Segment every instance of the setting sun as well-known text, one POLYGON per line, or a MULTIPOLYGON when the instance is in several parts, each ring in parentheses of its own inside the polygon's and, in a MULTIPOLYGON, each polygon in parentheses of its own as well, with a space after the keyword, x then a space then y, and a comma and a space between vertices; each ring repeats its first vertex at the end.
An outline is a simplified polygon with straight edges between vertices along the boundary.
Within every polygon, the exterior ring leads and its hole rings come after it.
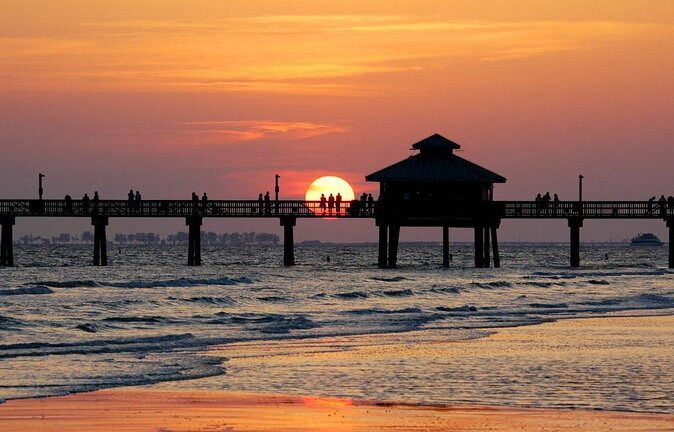
POLYGON ((347 181, 339 177, 333 176, 323 176, 313 181, 307 190, 304 198, 308 201, 319 201, 323 193, 327 199, 331 193, 335 196, 340 193, 342 197, 342 201, 350 201, 354 199, 355 195, 353 189, 347 181))

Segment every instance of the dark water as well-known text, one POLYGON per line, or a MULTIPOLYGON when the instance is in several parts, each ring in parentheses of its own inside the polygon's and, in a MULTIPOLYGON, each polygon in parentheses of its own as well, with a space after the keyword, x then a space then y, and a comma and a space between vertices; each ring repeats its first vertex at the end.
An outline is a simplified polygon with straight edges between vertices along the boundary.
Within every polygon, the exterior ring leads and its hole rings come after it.
MULTIPOLYGON (((218 376, 214 382, 227 382, 227 362, 220 358, 201 355, 208 347, 238 341, 276 341, 292 338, 382 333, 388 335, 415 330, 442 331, 443 341, 482 337, 501 327, 533 324, 557 319, 627 314, 671 314, 674 309, 674 273, 667 269, 665 248, 635 249, 628 246, 585 247, 582 269, 568 269, 568 248, 552 246, 504 246, 501 269, 473 269, 471 245, 454 246, 451 269, 440 268, 440 247, 429 245, 401 247, 398 270, 376 269, 376 245, 320 245, 296 249, 299 266, 282 268, 282 248, 203 248, 204 266, 195 269, 184 265, 185 251, 179 247, 126 246, 110 250, 110 267, 98 268, 87 265, 91 258, 91 246, 18 246, 16 254, 21 267, 0 269, 0 398, 43 396, 109 387, 218 376)), ((406 371, 419 386, 380 394, 382 398, 393 397, 425 402, 463 401, 462 397, 423 391, 425 373, 416 374, 406 371)), ((603 399, 600 403, 573 405, 617 409, 673 412, 666 390, 661 401, 603 399)), ((644 370, 633 376, 652 380, 651 386, 672 388, 672 369, 662 371, 661 361, 656 374, 644 370)), ((507 393, 499 402, 519 404, 517 385, 509 400, 507 393)), ((534 384, 524 380, 518 384, 525 391, 534 384)), ((362 377, 355 372, 341 378, 362 377)), ((539 397, 541 406, 552 405, 539 397)), ((485 395, 484 403, 493 402, 485 395)))

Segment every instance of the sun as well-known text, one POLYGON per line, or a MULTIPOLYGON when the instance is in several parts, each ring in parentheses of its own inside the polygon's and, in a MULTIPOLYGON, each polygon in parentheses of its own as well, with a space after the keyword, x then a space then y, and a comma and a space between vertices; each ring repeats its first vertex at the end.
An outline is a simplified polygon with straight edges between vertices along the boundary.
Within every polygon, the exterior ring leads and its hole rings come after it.
POLYGON ((354 199, 355 195, 353 189, 347 181, 339 177, 333 176, 323 176, 313 181, 307 190, 305 196, 306 201, 319 201, 322 193, 327 199, 331 193, 336 197, 337 193, 341 194, 342 201, 350 201, 354 199))

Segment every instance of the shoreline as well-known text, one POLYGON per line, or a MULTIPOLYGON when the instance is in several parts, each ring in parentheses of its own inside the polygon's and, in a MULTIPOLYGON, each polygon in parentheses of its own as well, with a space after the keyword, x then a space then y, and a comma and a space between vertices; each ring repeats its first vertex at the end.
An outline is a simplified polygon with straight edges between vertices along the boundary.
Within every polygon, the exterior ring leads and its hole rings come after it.
POLYGON ((152 389, 126 388, 75 394, 68 396, 10 401, 0 408, 0 429, 15 432, 84 432, 113 429, 130 432, 159 431, 287 431, 356 431, 395 430, 401 432, 424 430, 429 431, 475 431, 479 430, 502 431, 547 432, 600 431, 605 430, 638 432, 671 430, 674 426, 674 415, 564 409, 540 409, 497 407, 480 405, 418 405, 370 402, 340 398, 199 391, 168 391, 152 389))
MULTIPOLYGON (((326 363, 337 368, 353 358, 382 369, 388 360, 412 357, 417 361, 426 358, 438 359, 449 353, 471 356, 471 352, 485 350, 491 358, 505 355, 494 346, 509 346, 507 356, 532 349, 546 355, 550 354, 541 343, 556 334, 558 339, 568 341, 570 336, 591 337, 590 346, 616 342, 610 335, 630 333, 625 337, 641 338, 640 330, 656 334, 666 344, 674 327, 674 315, 638 315, 565 319, 534 325, 498 328, 487 337, 455 341, 442 339, 442 330, 424 330, 394 334, 273 341, 240 342, 213 348, 205 354, 230 358, 224 365, 228 375, 189 381, 174 381, 142 386, 112 388, 52 397, 6 400, 0 407, 0 429, 16 432, 58 431, 85 432, 114 428, 123 431, 182 431, 205 430, 279 431, 392 430, 403 432, 420 430, 565 431, 657 431, 674 430, 674 413, 590 408, 536 407, 498 403, 497 392, 481 399, 493 402, 420 402, 402 398, 382 399, 375 384, 361 397, 341 397, 328 394, 338 382, 326 377, 315 391, 282 387, 279 392, 261 391, 247 387, 245 372, 250 371, 272 378, 296 367, 308 382, 311 368, 326 372, 318 366, 326 363), (217 387, 224 385, 220 390, 209 389, 208 385, 217 387)), ((358 373, 349 368, 346 381, 358 373)), ((597 348, 588 355, 601 355, 601 349, 597 348)), ((580 345, 575 351, 586 349, 587 345, 580 345)), ((419 362, 415 368, 425 371, 419 362)))

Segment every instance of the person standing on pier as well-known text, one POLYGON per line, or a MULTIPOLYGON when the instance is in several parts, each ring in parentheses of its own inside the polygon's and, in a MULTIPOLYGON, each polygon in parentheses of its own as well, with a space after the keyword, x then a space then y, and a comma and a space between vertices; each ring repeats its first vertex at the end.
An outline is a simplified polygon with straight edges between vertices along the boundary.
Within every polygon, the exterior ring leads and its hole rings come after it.
POLYGON ((137 190, 135 194, 135 199, 134 197, 135 205, 135 209, 137 213, 140 213, 141 209, 141 201, 142 199, 141 194, 139 190, 137 190))
POLYGON ((664 196, 662 194, 658 201, 660 212, 660 216, 664 218, 666 217, 666 212, 667 200, 664 196))
POLYGON ((647 207, 647 215, 648 215, 652 214, 653 210, 653 207, 656 199, 654 195, 653 197, 652 197, 648 200, 647 207))
POLYGON ((70 195, 65 195, 64 202, 65 200, 65 212, 68 214, 73 214, 72 199, 70 195))
POLYGON ((127 211, 128 215, 129 214, 133 213, 134 209, 134 193, 132 189, 131 188, 128 194, 127 211))
POLYGON ((671 196, 671 194, 667 199, 667 203, 669 211, 674 209, 674 196, 671 196))
POLYGON ((549 192, 546 192, 544 196, 542 198, 543 209, 544 209, 546 215, 548 214, 549 204, 551 200, 551 196, 549 192))
POLYGON ((208 199, 206 192, 204 192, 201 200, 202 206, 202 213, 205 214, 207 213, 208 199))
POLYGON ((330 193, 328 200, 328 209, 329 215, 332 215, 333 210, 335 206, 335 199, 332 193, 330 193))
POLYGON ((327 200, 323 193, 321 194, 319 207, 323 215, 324 214, 326 213, 326 206, 327 200))
POLYGON ((368 205, 368 213, 370 216, 373 212, 374 206, 374 199, 371 193, 368 193, 367 199, 368 205))
POLYGON ((335 199, 336 210, 336 214, 339 215, 340 213, 342 198, 341 193, 338 192, 335 199))
POLYGON ((85 215, 88 214, 89 214, 90 203, 90 199, 87 193, 85 193, 82 199, 82 210, 85 215))
POLYGON ((100 199, 99 196, 98 191, 95 191, 92 201, 93 207, 93 213, 95 216, 98 212, 98 208, 100 199))
POLYGON ((262 215, 263 213, 264 203, 263 194, 261 193, 259 193, 258 200, 259 211, 259 215, 262 215))
POLYGON ((537 217, 540 213, 541 208, 542 204, 542 195, 539 193, 538 193, 535 198, 535 205, 536 215, 537 217))
POLYGON ((365 214, 366 210, 367 198, 367 193, 363 192, 360 197, 360 213, 361 215, 365 214))
POLYGON ((267 215, 271 214, 271 203, 269 190, 268 192, 267 190, 264 196, 265 211, 267 215))
POLYGON ((556 215, 557 213, 558 208, 559 204, 560 201, 557 193, 554 194, 553 203, 553 214, 556 215))
POLYGON ((194 192, 193 191, 191 196, 192 202, 192 212, 193 214, 197 214, 199 210, 199 199, 198 195, 194 192))

